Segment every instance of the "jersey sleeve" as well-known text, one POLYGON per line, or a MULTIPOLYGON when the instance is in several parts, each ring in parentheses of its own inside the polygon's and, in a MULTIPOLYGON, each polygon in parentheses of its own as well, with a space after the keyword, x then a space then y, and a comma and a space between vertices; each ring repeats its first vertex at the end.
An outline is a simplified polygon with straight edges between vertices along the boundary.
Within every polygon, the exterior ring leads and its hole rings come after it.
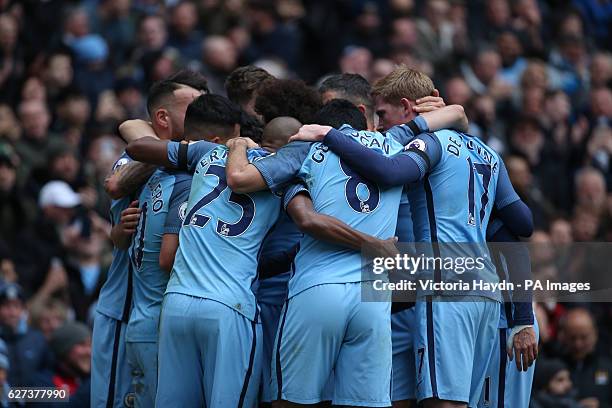
POLYGON ((425 120, 422 116, 417 116, 411 123, 395 126, 389 129, 386 133, 392 137, 397 141, 403 145, 407 145, 414 137, 421 133, 429 132, 429 129, 425 120))
POLYGON ((199 160, 207 153, 220 145, 206 141, 199 141, 191 143, 171 142, 167 144, 168 161, 177 169, 187 171, 192 173, 195 169, 199 160))
POLYGON ((296 183, 292 184, 285 189, 283 196, 283 202, 282 200, 283 208, 286 210, 288 206, 292 199, 302 192, 309 193, 308 188, 302 183, 296 183))
POLYGON ((164 227, 164 234, 178 234, 180 230, 187 206, 187 203, 189 196, 191 184, 191 177, 183 174, 181 175, 177 175, 172 193, 170 197, 168 211, 164 227))
POLYGON ((380 184, 393 185, 402 185, 419 181, 440 161, 441 153, 440 141, 435 137, 429 134, 423 134, 406 145, 405 151, 390 157, 384 156, 352 140, 341 132, 332 129, 326 136, 324 141, 327 146, 352 168, 366 178, 380 184))
POLYGON ((113 174, 122 167, 127 164, 133 161, 133 159, 124 151, 114 164, 111 173, 114 173, 113 174))
POLYGON ((275 153, 256 161, 252 163, 258 170, 261 174, 269 188, 272 192, 276 193, 280 191, 297 176, 303 163, 307 156, 310 149, 311 143, 305 142, 293 142, 280 149, 275 153))
MULTIPOLYGON (((524 281, 533 279, 530 257, 528 248, 526 244, 520 242, 516 236, 497 218, 490 223, 495 225, 496 231, 487 239, 492 242, 502 242, 507 244, 497 247, 504 257, 506 264, 509 279, 514 285, 513 299, 520 299, 513 302, 514 308, 514 312, 512 318, 511 326, 520 325, 533 325, 533 317, 532 298, 533 294, 531 290, 524 287, 524 281)), ((495 267, 501 267, 499 264, 495 267)))
POLYGON ((518 195, 515 191, 512 185, 508 174, 503 161, 500 158, 499 162, 499 174, 497 182, 495 201, 495 206, 498 211, 520 199, 518 195))

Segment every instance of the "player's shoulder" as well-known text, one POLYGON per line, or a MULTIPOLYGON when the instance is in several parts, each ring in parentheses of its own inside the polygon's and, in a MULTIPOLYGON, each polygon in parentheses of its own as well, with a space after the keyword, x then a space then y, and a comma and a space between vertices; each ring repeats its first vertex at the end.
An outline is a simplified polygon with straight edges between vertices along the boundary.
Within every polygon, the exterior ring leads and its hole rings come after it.
POLYGON ((112 170, 112 172, 115 172, 120 168, 133 161, 131 157, 124 151, 119 157, 113 165, 112 170))

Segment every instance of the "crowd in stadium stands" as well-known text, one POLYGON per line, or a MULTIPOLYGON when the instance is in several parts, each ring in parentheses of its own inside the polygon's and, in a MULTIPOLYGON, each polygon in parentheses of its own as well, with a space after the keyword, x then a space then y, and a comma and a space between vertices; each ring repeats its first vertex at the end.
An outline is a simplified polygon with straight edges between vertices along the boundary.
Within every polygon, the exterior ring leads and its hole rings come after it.
MULTIPOLYGON (((536 231, 531 239, 544 245, 612 240, 612 2, 591 0, 197 0, 64 0, 32 1, 0 0, 0 279, 0 386, 55 384, 67 375, 74 392, 89 380, 91 315, 111 258, 109 199, 103 181, 125 146, 117 134, 117 125, 128 118, 147 118, 145 102, 149 85, 184 67, 204 74, 211 92, 226 95, 225 79, 238 66, 254 64, 280 79, 301 79, 315 88, 326 75, 339 72, 360 74, 372 83, 403 63, 431 76, 446 104, 463 104, 470 122, 470 134, 481 138, 503 155, 513 186, 533 212, 536 231)), ((612 307, 605 303, 581 306, 542 301, 536 309, 542 339, 532 399, 535 407, 612 407, 612 307)), ((533 272, 559 280, 568 279, 555 249, 539 258, 533 272)), ((254 108, 265 118, 266 100, 260 100, 254 108)))

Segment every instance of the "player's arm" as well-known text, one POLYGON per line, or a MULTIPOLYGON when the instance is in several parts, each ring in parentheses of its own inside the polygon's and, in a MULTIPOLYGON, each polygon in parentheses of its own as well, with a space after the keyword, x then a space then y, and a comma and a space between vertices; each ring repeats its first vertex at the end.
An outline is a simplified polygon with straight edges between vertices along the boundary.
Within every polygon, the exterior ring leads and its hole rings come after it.
POLYGON ((441 147, 439 141, 434 137, 428 134, 422 134, 407 145, 405 152, 389 157, 383 155, 362 145, 343 133, 329 127, 316 125, 307 125, 300 128, 299 134, 305 134, 307 138, 312 133, 326 132, 324 143, 346 163, 353 169, 366 178, 379 184, 392 185, 403 185, 419 181, 439 162, 441 155, 441 147))
POLYGON ((243 138, 234 138, 225 143, 229 150, 226 166, 226 175, 227 183, 231 190, 240 193, 245 193, 258 191, 267 189, 267 185, 264 178, 257 168, 248 161, 247 153, 249 142, 243 138))
POLYGON ((314 209, 312 201, 306 189, 299 186, 292 186, 286 194, 288 194, 285 200, 287 212, 300 230, 305 233, 317 239, 346 247, 355 250, 360 251, 365 245, 379 248, 388 247, 390 254, 395 253, 393 244, 397 241, 394 237, 389 240, 382 240, 356 230, 336 218, 316 212, 314 209))
MULTIPOLYGON (((105 178, 104 187, 109 196, 114 199, 118 199, 134 193, 151 175, 156 170, 154 165, 131 161, 121 166, 113 169, 109 175, 105 178)), ((122 123, 119 127, 119 132, 122 138, 127 142, 140 139, 147 136, 156 138, 154 130, 147 122, 140 120, 129 120, 122 123)))
POLYGON ((500 165, 495 198, 495 208, 497 212, 497 216, 510 231, 515 235, 519 237, 529 237, 533 232, 533 217, 531 211, 527 205, 523 202, 515 191, 511 183, 506 169, 503 160, 499 160, 499 167, 500 165))
POLYGON ((422 117, 430 131, 435 131, 445 129, 453 129, 462 132, 467 132, 468 128, 468 120, 462 105, 450 105, 433 111, 423 113, 416 118, 422 117))
POLYGON ((523 289, 525 280, 532 278, 530 258, 527 246, 520 243, 519 239, 498 219, 494 219, 489 225, 487 233, 489 242, 504 242, 508 245, 495 245, 493 250, 498 250, 503 256, 506 262, 509 280, 518 288, 513 291, 513 298, 519 301, 514 301, 513 326, 507 341, 507 353, 511 361, 516 356, 516 366, 519 371, 527 371, 537 357, 538 351, 538 343, 536 334, 533 327, 534 321, 532 298, 532 290, 523 289))
POLYGON ((182 224, 184 213, 186 209, 191 185, 191 178, 183 174, 179 174, 176 178, 171 196, 170 197, 168 211, 165 222, 159 258, 159 264, 161 269, 170 273, 173 267, 175 257, 179 244, 179 234, 182 224))
POLYGON ((104 180, 104 187, 108 195, 113 199, 118 199, 132 194, 136 192, 140 186, 144 184, 156 169, 156 166, 149 164, 133 161, 128 163, 111 172, 104 180))
POLYGON ((111 231, 111 241, 113 242, 114 246, 125 251, 130 246, 132 235, 136 230, 140 217, 141 210, 138 206, 139 204, 137 200, 131 202, 129 207, 122 211, 120 222, 114 226, 111 231))
POLYGON ((177 142, 162 140, 150 137, 145 137, 129 143, 125 151, 135 160, 156 165, 193 172, 200 158, 208 152, 218 146, 217 144, 205 141, 200 141, 189 143, 185 141, 177 142))
POLYGON ((160 268, 166 272, 170 273, 173 267, 174 262, 177 249, 179 245, 179 235, 172 233, 164 233, 162 239, 162 243, 159 258, 159 262, 160 268))
POLYGON ((297 175, 310 148, 310 144, 301 142, 289 144, 280 149, 274 154, 251 163, 248 162, 247 151, 249 145, 248 141, 243 138, 230 139, 226 144, 229 150, 226 166, 226 177, 227 183, 231 190, 238 193, 247 193, 269 189, 273 191, 279 191, 297 175))

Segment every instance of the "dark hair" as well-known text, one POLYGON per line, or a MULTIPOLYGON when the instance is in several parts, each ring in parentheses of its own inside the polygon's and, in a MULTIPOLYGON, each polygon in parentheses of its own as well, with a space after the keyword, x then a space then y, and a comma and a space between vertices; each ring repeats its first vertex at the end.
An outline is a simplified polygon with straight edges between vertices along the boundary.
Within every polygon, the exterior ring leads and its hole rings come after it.
POLYGON ((319 88, 319 92, 322 94, 329 91, 337 92, 339 99, 345 99, 356 105, 362 104, 368 107, 372 107, 373 103, 371 95, 371 85, 363 76, 356 74, 345 73, 330 76, 323 81, 319 88))
POLYGON ((208 126, 213 125, 224 128, 228 128, 241 123, 241 109, 228 99, 219 95, 209 94, 205 94, 200 96, 190 103, 186 111, 184 126, 185 128, 185 135, 191 135, 197 133, 202 133, 202 129, 208 126))
POLYGON ((206 78, 201 74, 197 72, 186 70, 181 70, 176 72, 168 77, 153 84, 149 90, 147 101, 147 109, 150 116, 157 106, 161 103, 162 99, 170 95, 176 90, 183 86, 187 86, 203 92, 208 93, 209 91, 206 78))
POLYGON ((258 119, 254 117, 243 111, 241 116, 241 120, 240 137, 248 137, 257 143, 261 142, 263 134, 263 126, 258 119))
POLYGON ((343 99, 334 99, 323 106, 318 112, 315 117, 315 122, 321 125, 331 126, 337 129, 346 123, 357 130, 367 130, 367 122, 365 117, 361 111, 350 101, 343 99))
POLYGON ((312 123, 315 115, 322 105, 319 93, 315 90, 299 80, 285 80, 274 79, 266 81, 259 89, 255 104, 255 111, 261 115, 266 123, 277 117, 286 116, 293 117, 304 124, 312 123))
POLYGON ((225 82, 225 87, 228 98, 235 103, 242 104, 248 103, 254 93, 264 81, 275 78, 273 76, 263 69, 252 65, 248 65, 236 69, 229 74, 225 82))

